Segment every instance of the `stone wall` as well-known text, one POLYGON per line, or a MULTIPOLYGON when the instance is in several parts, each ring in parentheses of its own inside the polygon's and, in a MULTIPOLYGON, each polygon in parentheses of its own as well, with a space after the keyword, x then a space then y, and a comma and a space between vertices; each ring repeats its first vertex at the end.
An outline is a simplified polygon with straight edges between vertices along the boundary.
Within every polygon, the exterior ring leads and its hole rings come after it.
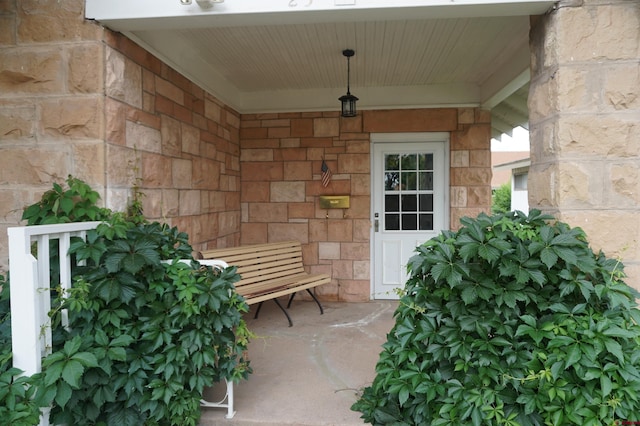
POLYGON ((87 181, 104 196, 106 165, 104 149, 104 97, 103 93, 104 47, 100 40, 104 30, 84 20, 83 0, 49 2, 6 0, 0 3, 0 269, 5 269, 8 262, 7 227, 20 225, 22 209, 38 200, 46 190, 51 189, 53 182, 63 182, 69 174, 87 181))
POLYGON ((145 216, 151 220, 166 222, 189 234, 190 241, 196 250, 237 245, 240 240, 240 155, 239 138, 240 116, 197 86, 128 39, 118 34, 107 32, 105 52, 105 122, 107 198, 110 205, 122 210, 132 198, 131 186, 136 185, 143 194, 142 201, 145 216))
POLYGON ((132 187, 137 186, 143 194, 144 214, 152 220, 165 221, 188 233, 195 249, 238 244, 240 239, 239 148, 240 116, 129 40, 84 19, 84 0, 53 1, 5 0, 0 3, 0 173, 0 271, 8 266, 7 227, 21 225, 22 208, 38 200, 55 182, 62 183, 69 174, 84 180, 100 193, 104 205, 115 210, 123 210, 132 197, 132 187))
POLYGON ((241 243, 246 244, 282 241, 290 239, 300 240, 303 245, 303 258, 309 271, 329 273, 333 282, 316 290, 324 299, 355 301, 370 300, 370 210, 371 206, 370 157, 370 133, 403 132, 450 132, 451 167, 450 172, 450 225, 457 229, 461 216, 475 216, 482 211, 488 211, 491 203, 490 116, 488 112, 470 108, 452 109, 365 111, 353 118, 341 118, 337 112, 263 114, 242 116, 240 137, 241 141, 241 200, 242 212, 241 243), (319 205, 319 195, 350 195, 350 207, 347 211, 322 209, 319 205), (326 188, 320 184, 322 158, 333 172, 332 181, 326 188))
POLYGON ((532 19, 531 45, 532 57, 532 77, 529 103, 531 151, 532 164, 529 175, 529 206, 552 213, 560 220, 584 229, 594 250, 602 249, 608 257, 621 257, 629 275, 628 284, 640 289, 640 107, 640 1, 585 0, 581 2, 559 2, 559 7, 548 15, 532 19))

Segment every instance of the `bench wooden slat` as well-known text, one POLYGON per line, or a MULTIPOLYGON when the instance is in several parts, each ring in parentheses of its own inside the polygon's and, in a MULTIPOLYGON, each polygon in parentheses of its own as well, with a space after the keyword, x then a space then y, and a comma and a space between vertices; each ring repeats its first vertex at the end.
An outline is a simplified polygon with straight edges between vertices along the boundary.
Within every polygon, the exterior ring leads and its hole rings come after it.
MULTIPOLYGON (((269 243, 208 250, 202 252, 203 258, 209 259, 213 258, 223 260, 230 266, 236 266, 241 278, 235 285, 236 291, 245 298, 247 304, 254 304, 287 295, 291 295, 302 290, 308 290, 319 285, 330 283, 332 278, 327 274, 309 274, 304 269, 301 244, 297 241, 286 241, 288 242, 269 243)), ((322 307, 314 296, 316 302, 322 311, 322 307)))

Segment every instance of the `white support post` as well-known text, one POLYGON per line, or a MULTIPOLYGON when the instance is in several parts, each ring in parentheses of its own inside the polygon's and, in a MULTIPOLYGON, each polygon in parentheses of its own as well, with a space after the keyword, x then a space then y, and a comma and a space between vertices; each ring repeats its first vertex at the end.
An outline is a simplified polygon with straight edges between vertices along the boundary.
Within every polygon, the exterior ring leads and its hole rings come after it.
POLYGON ((38 310, 40 306, 37 297, 36 286, 32 284, 37 282, 37 260, 32 256, 30 251, 31 241, 29 235, 21 228, 8 228, 9 240, 9 252, 17 254, 9 257, 10 273, 10 300, 12 308, 11 314, 13 366, 23 371, 25 375, 33 375, 41 370, 41 354, 39 346, 40 327, 38 310))

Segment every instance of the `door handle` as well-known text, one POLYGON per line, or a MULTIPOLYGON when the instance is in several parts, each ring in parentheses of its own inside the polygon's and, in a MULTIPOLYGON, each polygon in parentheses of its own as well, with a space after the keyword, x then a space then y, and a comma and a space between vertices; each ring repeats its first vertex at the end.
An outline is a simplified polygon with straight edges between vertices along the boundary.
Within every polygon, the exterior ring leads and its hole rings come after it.
POLYGON ((379 214, 377 213, 375 213, 374 216, 374 232, 379 232, 379 220, 378 218, 379 214))

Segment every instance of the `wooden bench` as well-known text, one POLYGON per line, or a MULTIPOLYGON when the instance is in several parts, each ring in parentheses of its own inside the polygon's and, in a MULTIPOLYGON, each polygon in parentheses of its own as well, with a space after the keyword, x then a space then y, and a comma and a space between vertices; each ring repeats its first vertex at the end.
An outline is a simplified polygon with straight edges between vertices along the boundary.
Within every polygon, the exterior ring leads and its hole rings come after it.
POLYGON ((256 319, 263 302, 267 300, 273 300, 284 313, 289 321, 289 326, 292 326, 292 321, 288 313, 276 298, 289 294, 288 309, 298 291, 305 290, 309 293, 320 309, 320 313, 323 314, 323 308, 311 289, 317 286, 329 283, 332 278, 327 274, 310 274, 305 271, 303 265, 301 244, 297 241, 286 241, 288 242, 269 243, 208 250, 201 253, 204 259, 219 259, 224 261, 230 266, 236 266, 241 278, 235 285, 237 293, 243 296, 249 305, 259 303, 255 316, 256 319))

